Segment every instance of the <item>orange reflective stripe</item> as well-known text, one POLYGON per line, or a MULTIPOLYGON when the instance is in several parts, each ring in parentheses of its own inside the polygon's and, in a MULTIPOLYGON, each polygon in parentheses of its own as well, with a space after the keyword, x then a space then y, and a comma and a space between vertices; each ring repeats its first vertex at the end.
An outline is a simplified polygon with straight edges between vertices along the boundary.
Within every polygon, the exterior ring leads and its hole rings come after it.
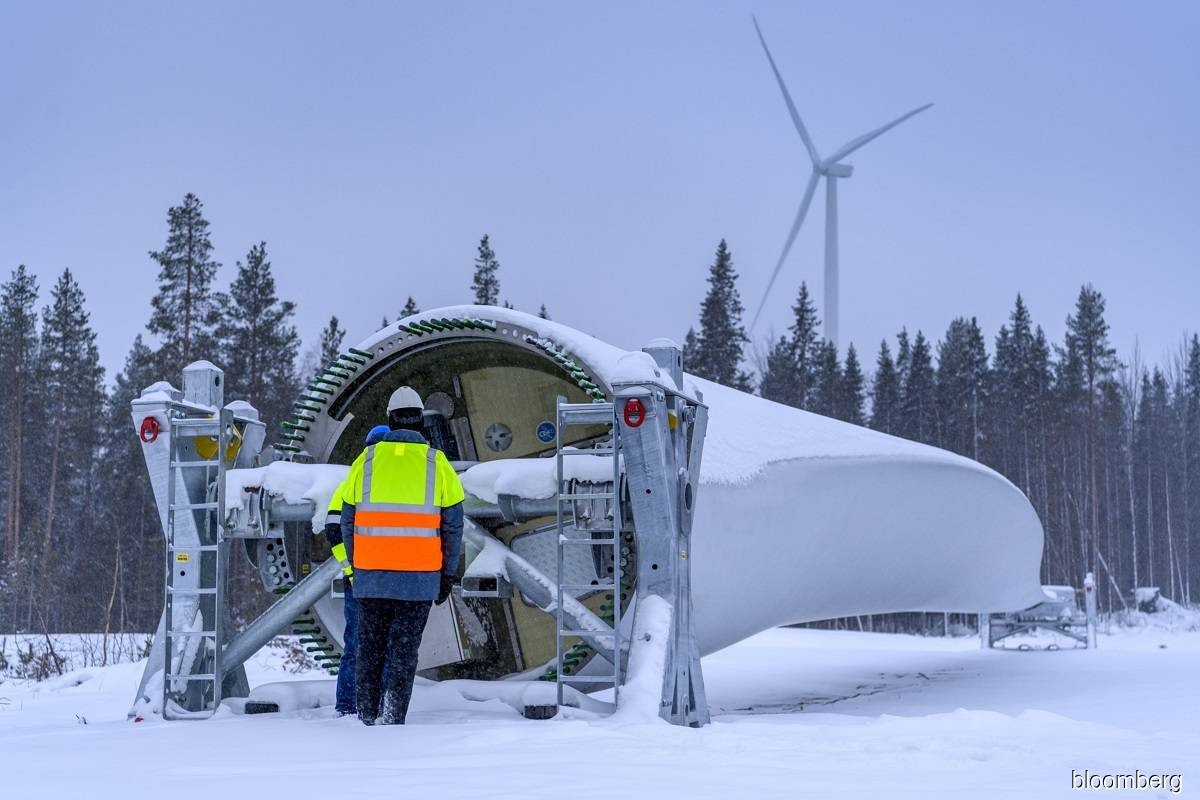
POLYGON ((354 520, 356 527, 373 528, 424 528, 437 529, 440 525, 440 513, 430 513, 395 511, 356 511, 354 520))
POLYGON ((355 569, 372 570, 433 572, 441 570, 443 561, 440 537, 376 536, 355 537, 353 548, 353 565, 355 569))

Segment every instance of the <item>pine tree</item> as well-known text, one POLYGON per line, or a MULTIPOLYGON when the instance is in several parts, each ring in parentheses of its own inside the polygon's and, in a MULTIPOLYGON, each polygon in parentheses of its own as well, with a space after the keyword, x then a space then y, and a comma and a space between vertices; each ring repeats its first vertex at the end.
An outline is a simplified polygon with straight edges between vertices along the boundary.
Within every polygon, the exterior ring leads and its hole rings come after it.
POLYGON ((209 235, 209 224, 202 214, 202 202, 193 194, 187 193, 181 206, 171 207, 168 212, 168 236, 164 249, 148 253, 159 265, 158 292, 152 301, 153 311, 148 327, 149 332, 159 337, 161 346, 156 356, 161 375, 175 375, 190 362, 215 356, 216 343, 214 333, 217 317, 212 295, 212 282, 220 264, 211 258, 213 248, 209 235))
POLYGON ((977 459, 983 434, 980 413, 987 399, 988 359, 983 334, 975 318, 968 320, 960 317, 952 321, 943 340, 938 346, 938 365, 936 375, 937 406, 940 425, 939 443, 950 450, 977 459))
POLYGON ((840 377, 840 389, 837 407, 839 419, 857 425, 863 425, 865 419, 863 406, 864 402, 864 378, 855 347, 851 342, 848 348, 842 373, 840 377))
POLYGON ((319 348, 320 362, 322 367, 332 364, 341 353, 341 349, 346 331, 341 327, 337 316, 331 316, 329 323, 322 332, 319 342, 319 348))
POLYGON ((786 337, 781 336, 768 352, 759 387, 760 395, 769 400, 788 405, 798 407, 799 403, 800 389, 795 366, 794 349, 791 341, 786 337))
POLYGON ((689 327, 683 343, 682 350, 683 363, 685 371, 695 374, 695 365, 699 343, 694 327, 689 327))
POLYGON ((1193 558, 1200 555, 1200 336, 1193 335, 1186 349, 1183 386, 1183 476, 1185 544, 1185 562, 1187 566, 1184 575, 1185 598, 1190 602, 1192 598, 1192 585, 1200 587, 1200 564, 1193 564, 1193 558))
POLYGON ((899 380, 887 341, 883 339, 877 359, 872 391, 872 412, 870 424, 872 428, 887 433, 898 433, 900 428, 901 401, 899 380))
POLYGON ((1108 325, 1104 318, 1105 302, 1101 294, 1089 284, 1081 288, 1074 314, 1067 317, 1066 351, 1072 367, 1072 372, 1085 394, 1085 447, 1088 483, 1089 526, 1084 536, 1085 548, 1085 568, 1089 571, 1096 571, 1095 540, 1099 526, 1099 514, 1096 448, 1096 427, 1098 390, 1101 383, 1110 378, 1118 366, 1114 350, 1108 342, 1108 325))
POLYGON ((988 403, 989 457, 992 463, 1013 480, 1033 499, 1038 494, 1034 479, 1035 470, 1046 455, 1042 450, 1046 436, 1045 426, 1052 381, 1049 346, 1041 328, 1033 329, 1031 317, 1022 297, 1018 294, 1008 325, 1002 326, 996 337, 994 365, 991 375, 988 403))
POLYGON ((824 351, 818 332, 821 321, 818 317, 815 305, 811 299, 805 282, 801 282, 797 299, 793 307, 793 322, 789 329, 791 333, 791 342, 797 391, 794 405, 800 408, 809 408, 810 398, 816 378, 817 363, 824 351))
POLYGON ((486 233, 481 239, 478 248, 478 254, 474 262, 475 268, 472 283, 475 304, 486 305, 497 305, 499 301, 499 293, 500 287, 497 273, 500 265, 490 245, 489 237, 486 233))
POLYGON ((898 345, 895 365, 900 390, 902 397, 906 387, 911 367, 911 345, 906 327, 902 329, 897 336, 898 345))
POLYGON ((399 317, 400 320, 419 314, 420 310, 413 297, 409 296, 404 306, 401 310, 399 317))
POLYGON ((102 419, 105 394, 96 333, 91 327, 83 292, 70 271, 65 269, 51 293, 51 304, 43 310, 40 349, 40 392, 42 396, 40 414, 48 424, 42 450, 44 504, 39 558, 40 584, 44 590, 50 579, 83 578, 92 572, 93 560, 87 555, 94 545, 91 508, 95 490, 93 476, 99 444, 98 422, 102 419))
POLYGON ((37 321, 35 307, 38 295, 37 279, 21 264, 0 289, 0 374, 6 376, 6 403, 0 442, 3 452, 3 462, 0 474, 0 489, 4 494, 4 553, 6 564, 10 571, 17 568, 16 560, 23 553, 22 532, 26 525, 32 487, 27 470, 33 445, 30 412, 37 394, 35 362, 37 345, 37 321))
POLYGON ((842 393, 840 365, 836 346, 826 339, 819 346, 814 367, 813 382, 808 410, 824 416, 839 417, 839 402, 842 393))
POLYGON ((313 343, 306 349, 298 372, 304 382, 310 382, 334 362, 341 353, 340 349, 346 333, 336 315, 331 317, 326 327, 322 329, 317 341, 313 343))
POLYGON ((744 344, 749 341, 740 320, 744 310, 736 286, 737 275, 733 268, 732 255, 723 238, 718 246, 708 280, 709 290, 701 306, 700 329, 691 372, 699 377, 746 391, 750 383, 749 375, 739 369, 744 344))
MULTIPOLYGON (((936 436, 936 389, 931 349, 922 332, 918 331, 907 356, 907 374, 903 383, 902 400, 902 435, 913 440, 926 443, 932 443, 936 436)), ((908 343, 904 340, 902 346, 908 343)))
POLYGON ((538 317, 545 320, 549 320, 550 318, 546 305, 543 303, 540 307, 538 314, 538 317))
POLYGON ((246 400, 256 408, 269 430, 284 418, 299 389, 296 364, 300 341, 293 323, 295 303, 279 300, 265 241, 250 247, 245 263, 237 262, 237 274, 227 295, 219 295, 217 304, 223 311, 218 333, 225 375, 226 400, 246 400))

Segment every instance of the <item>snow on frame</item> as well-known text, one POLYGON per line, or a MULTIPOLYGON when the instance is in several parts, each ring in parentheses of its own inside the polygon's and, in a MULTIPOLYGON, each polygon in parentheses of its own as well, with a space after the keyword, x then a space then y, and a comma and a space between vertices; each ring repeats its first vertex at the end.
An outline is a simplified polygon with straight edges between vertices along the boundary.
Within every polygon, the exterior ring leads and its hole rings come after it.
POLYGON ((348 473, 350 468, 344 465, 324 464, 304 464, 282 461, 277 461, 263 467, 231 470, 226 472, 225 510, 227 514, 241 507, 247 491, 261 489, 271 495, 283 498, 286 502, 296 504, 309 501, 314 503, 314 515, 312 519, 312 532, 319 533, 323 528, 329 502, 337 488, 348 473))

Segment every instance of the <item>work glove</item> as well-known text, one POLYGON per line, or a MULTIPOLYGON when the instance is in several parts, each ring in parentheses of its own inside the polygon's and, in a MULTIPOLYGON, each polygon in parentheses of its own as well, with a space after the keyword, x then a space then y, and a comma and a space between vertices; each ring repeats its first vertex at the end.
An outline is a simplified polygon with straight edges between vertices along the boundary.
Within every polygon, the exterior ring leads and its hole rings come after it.
POLYGON ((342 566, 343 574, 353 583, 353 569, 349 562, 348 558, 347 549, 344 542, 332 545, 331 550, 332 556, 339 561, 342 566))
POLYGON ((456 579, 453 575, 442 574, 441 576, 438 596, 436 602, 437 605, 441 605, 449 598, 456 579))

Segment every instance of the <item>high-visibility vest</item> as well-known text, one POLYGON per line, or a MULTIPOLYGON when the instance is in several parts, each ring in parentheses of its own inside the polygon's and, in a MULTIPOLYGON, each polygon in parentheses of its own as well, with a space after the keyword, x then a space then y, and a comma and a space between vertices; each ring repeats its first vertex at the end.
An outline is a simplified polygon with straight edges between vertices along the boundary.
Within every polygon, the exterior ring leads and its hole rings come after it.
MULTIPOLYGON (((420 504, 373 502, 372 497, 375 445, 366 448, 362 477, 362 501, 355 507, 353 553, 354 569, 433 572, 442 570, 443 559, 440 534, 441 509, 435 502, 437 450, 429 446, 424 466, 424 502, 420 504)), ((420 479, 417 474, 410 479, 420 479)))

